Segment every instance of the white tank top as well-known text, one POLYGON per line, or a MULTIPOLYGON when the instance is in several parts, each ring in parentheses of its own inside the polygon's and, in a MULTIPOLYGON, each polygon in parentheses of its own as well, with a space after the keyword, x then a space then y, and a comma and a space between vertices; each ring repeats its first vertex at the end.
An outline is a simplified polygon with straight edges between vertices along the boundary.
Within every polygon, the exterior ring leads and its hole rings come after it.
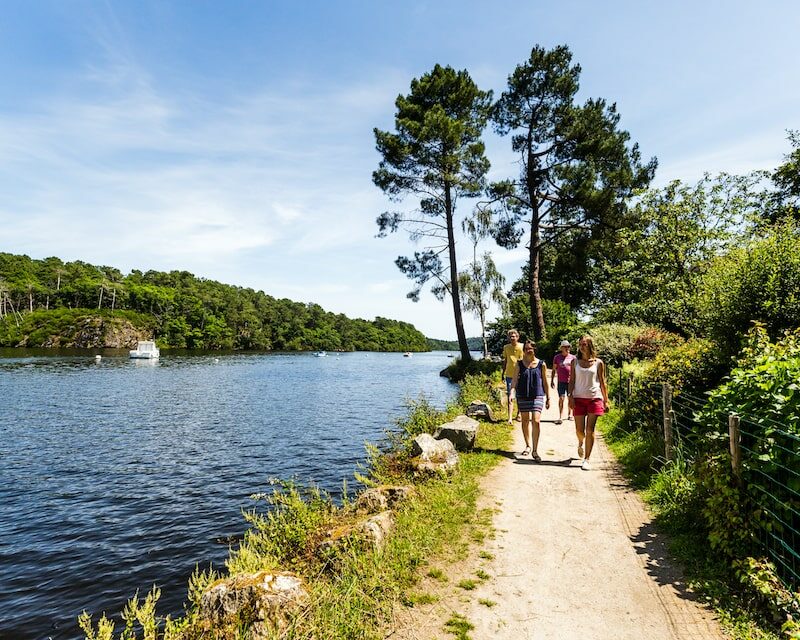
POLYGON ((602 398, 602 392, 600 386, 598 371, 599 360, 596 358, 592 365, 586 368, 580 366, 579 361, 575 360, 575 381, 573 391, 573 397, 587 399, 602 398))

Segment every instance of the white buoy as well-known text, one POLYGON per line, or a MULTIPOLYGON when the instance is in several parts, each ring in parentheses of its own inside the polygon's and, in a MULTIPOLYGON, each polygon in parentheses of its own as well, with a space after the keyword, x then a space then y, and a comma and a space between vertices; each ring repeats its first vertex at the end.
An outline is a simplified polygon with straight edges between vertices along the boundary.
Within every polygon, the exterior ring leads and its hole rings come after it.
POLYGON ((214 362, 217 363, 219 362, 219 359, 218 358, 214 358, 214 362))
POLYGON ((95 360, 96 362, 100 362, 102 358, 102 356, 100 355, 95 355, 95 360))

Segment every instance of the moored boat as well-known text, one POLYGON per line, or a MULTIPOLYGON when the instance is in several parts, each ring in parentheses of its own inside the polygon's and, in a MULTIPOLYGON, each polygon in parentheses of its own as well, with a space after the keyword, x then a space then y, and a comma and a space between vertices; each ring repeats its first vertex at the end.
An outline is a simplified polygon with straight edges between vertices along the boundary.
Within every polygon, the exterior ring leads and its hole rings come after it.
POLYGON ((154 341, 138 341, 137 349, 129 351, 129 357, 133 359, 158 359, 160 356, 160 351, 154 341))

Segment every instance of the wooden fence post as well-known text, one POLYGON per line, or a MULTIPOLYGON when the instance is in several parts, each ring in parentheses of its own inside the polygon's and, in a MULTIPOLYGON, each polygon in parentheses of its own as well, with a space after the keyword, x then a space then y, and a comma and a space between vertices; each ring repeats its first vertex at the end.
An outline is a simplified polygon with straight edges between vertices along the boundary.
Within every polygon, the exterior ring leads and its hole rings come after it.
POLYGON ((741 482, 742 461, 741 452, 740 418, 736 413, 730 413, 728 421, 730 446, 732 473, 737 484, 741 482))
POLYGON ((662 387, 663 423, 664 431, 665 457, 667 461, 672 461, 672 456, 673 433, 672 428, 672 386, 668 383, 664 383, 662 387))

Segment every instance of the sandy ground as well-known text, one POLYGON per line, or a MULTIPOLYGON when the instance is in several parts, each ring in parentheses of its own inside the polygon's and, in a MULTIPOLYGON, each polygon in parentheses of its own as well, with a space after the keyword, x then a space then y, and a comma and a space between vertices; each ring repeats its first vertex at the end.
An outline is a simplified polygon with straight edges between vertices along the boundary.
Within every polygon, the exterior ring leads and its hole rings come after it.
POLYGON ((515 449, 485 478, 480 506, 494 509, 494 535, 475 547, 469 558, 457 566, 443 567, 450 578, 445 585, 426 577, 419 590, 436 593, 441 599, 434 604, 415 607, 400 615, 388 638, 407 640, 425 640, 452 637, 443 625, 455 612, 465 617, 475 628, 468 632, 471 639, 554 639, 621 640, 714 639, 725 638, 712 614, 689 592, 678 570, 668 559, 664 541, 655 533, 648 514, 637 494, 628 488, 602 438, 598 438, 592 456, 592 471, 582 471, 577 455, 573 421, 556 426, 557 406, 544 413, 539 449, 541 464, 519 454, 524 447, 519 424, 515 423, 515 449), (470 592, 457 587, 459 580, 473 578, 480 569, 490 576, 470 592))

